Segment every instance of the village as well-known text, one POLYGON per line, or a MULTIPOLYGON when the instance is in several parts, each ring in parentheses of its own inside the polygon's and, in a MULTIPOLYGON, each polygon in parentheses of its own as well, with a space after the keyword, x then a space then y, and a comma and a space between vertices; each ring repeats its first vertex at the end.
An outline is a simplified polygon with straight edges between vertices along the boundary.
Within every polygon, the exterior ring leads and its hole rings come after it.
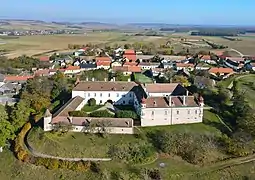
MULTIPOLYGON (((103 49, 93 49, 86 47, 75 51, 61 54, 55 53, 51 56, 41 56, 38 61, 49 64, 49 68, 32 68, 30 72, 23 75, 1 75, 0 93, 2 94, 1 101, 2 104, 8 103, 11 104, 19 101, 15 97, 21 89, 23 84, 29 79, 36 77, 49 77, 59 72, 77 81, 72 91, 72 95, 71 99, 52 115, 47 109, 44 119, 44 130, 47 131, 53 130, 57 123, 70 123, 74 125, 73 131, 84 131, 84 126, 101 123, 108 126, 108 132, 114 133, 133 134, 133 125, 144 126, 157 126, 179 124, 199 123, 203 121, 203 114, 204 102, 203 97, 199 94, 194 96, 193 92, 189 92, 190 87, 195 86, 199 89, 213 87, 220 81, 239 73, 253 71, 254 65, 252 58, 246 57, 228 57, 224 56, 222 51, 214 50, 208 55, 197 54, 193 56, 145 55, 141 52, 130 49, 118 48, 114 50, 110 54, 103 49), (79 113, 75 117, 69 116, 73 112, 78 111, 91 102, 96 106, 99 106, 98 110, 106 109, 109 113, 116 114, 119 106, 128 106, 137 116, 135 120, 131 117, 119 118, 96 117, 79 117, 79 113), (88 73, 93 71, 102 72, 101 76, 94 76, 88 73), (93 52, 94 56, 86 56, 88 51, 93 52)), ((97 130, 102 130, 102 127, 97 130)))

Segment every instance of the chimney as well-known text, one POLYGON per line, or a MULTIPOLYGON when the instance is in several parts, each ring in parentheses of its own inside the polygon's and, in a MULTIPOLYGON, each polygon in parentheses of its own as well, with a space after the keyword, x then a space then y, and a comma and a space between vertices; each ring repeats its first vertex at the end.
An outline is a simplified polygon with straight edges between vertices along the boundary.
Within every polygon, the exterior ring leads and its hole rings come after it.
POLYGON ((113 77, 113 81, 115 82, 115 77, 113 77))
POLYGON ((186 106, 186 96, 183 96, 183 106, 186 106))
POLYGON ((105 83, 107 80, 107 78, 104 78, 105 83))
POLYGON ((89 79, 90 78, 86 77, 86 81, 89 81, 89 79))
POLYGON ((168 95, 169 105, 170 106, 172 106, 172 99, 171 94, 169 97, 168 95))
POLYGON ((92 81, 95 81, 95 78, 93 76, 92 81))
POLYGON ((190 91, 186 90, 186 96, 189 96, 189 92, 190 91))
POLYGON ((128 82, 132 81, 130 80, 132 79, 128 78, 128 82))

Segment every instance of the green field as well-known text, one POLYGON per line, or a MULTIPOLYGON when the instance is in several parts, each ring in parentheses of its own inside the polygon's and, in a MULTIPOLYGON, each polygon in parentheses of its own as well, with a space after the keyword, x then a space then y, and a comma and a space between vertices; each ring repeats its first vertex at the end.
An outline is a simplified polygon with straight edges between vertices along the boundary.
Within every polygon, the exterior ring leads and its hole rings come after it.
POLYGON ((254 97, 255 91, 255 85, 254 81, 255 79, 255 75, 253 74, 249 74, 251 75, 247 75, 238 79, 237 82, 237 89, 244 94, 246 99, 253 108, 255 107, 255 95, 254 97))

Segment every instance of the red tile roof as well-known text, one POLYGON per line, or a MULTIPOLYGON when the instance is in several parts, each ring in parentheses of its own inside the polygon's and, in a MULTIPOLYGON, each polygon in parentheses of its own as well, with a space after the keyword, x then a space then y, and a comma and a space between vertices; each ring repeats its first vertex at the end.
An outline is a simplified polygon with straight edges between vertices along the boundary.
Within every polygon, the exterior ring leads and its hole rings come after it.
MULTIPOLYGON (((194 97, 192 96, 184 96, 186 97, 180 96, 172 96, 171 99, 171 105, 175 107, 191 106, 194 107, 198 106, 198 105, 194 99, 194 97), (184 105, 184 97, 186 101, 184 105)), ((149 108, 169 108, 169 99, 165 97, 150 97, 145 101, 146 103, 146 107, 149 108)))
POLYGON ((111 62, 111 58, 107 56, 108 57, 96 57, 95 60, 98 61, 107 61, 111 62))
POLYGON ((207 60, 211 60, 211 56, 209 55, 204 55, 201 59, 207 60))
POLYGON ((27 81, 29 79, 34 78, 34 76, 6 76, 5 79, 7 81, 27 81))
POLYGON ((39 70, 35 71, 34 75, 36 76, 47 75, 49 74, 50 70, 48 69, 42 69, 44 70, 39 70))
POLYGON ((128 59, 129 60, 136 61, 137 59, 136 55, 134 55, 124 54, 123 57, 128 59))
POLYGON ((215 73, 213 74, 220 73, 227 73, 225 74, 233 73, 234 72, 232 68, 221 68, 223 67, 218 68, 214 67, 216 68, 211 68, 209 71, 209 73, 215 73))
POLYGON ((177 83, 156 83, 154 84, 145 84, 145 88, 147 92, 152 93, 172 93, 176 88, 179 84, 177 83))
POLYGON ((111 62, 112 61, 97 61, 96 64, 98 66, 110 66, 111 62))
POLYGON ((134 82, 116 82, 118 81, 113 82, 97 81, 81 81, 74 87, 73 91, 129 91, 133 89, 133 88, 138 85, 134 82))
POLYGON ((132 60, 132 62, 126 61, 124 64, 124 66, 136 66, 137 64, 137 62, 133 62, 132 60))
POLYGON ((194 69, 194 64, 188 63, 176 63, 176 66, 179 67, 193 67, 194 69))
POLYGON ((41 61, 47 62, 50 61, 50 57, 46 56, 43 56, 38 59, 41 61))
POLYGON ((127 49, 124 51, 124 55, 135 55, 135 53, 136 55, 135 50, 131 49, 127 49))
POLYGON ((135 66, 114 66, 113 69, 113 71, 117 72, 115 71, 128 72, 141 72, 141 67, 135 66))
POLYGON ((80 68, 80 66, 69 66, 64 70, 79 70, 80 68))

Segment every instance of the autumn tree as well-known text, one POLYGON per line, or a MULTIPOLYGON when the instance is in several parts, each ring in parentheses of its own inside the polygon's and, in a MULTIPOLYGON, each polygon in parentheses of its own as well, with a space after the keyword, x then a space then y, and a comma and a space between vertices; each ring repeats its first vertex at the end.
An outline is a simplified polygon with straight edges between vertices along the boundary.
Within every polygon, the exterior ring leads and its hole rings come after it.
POLYGON ((177 75, 173 77, 173 83, 180 83, 185 87, 190 86, 190 82, 189 82, 187 77, 181 75, 177 75))

